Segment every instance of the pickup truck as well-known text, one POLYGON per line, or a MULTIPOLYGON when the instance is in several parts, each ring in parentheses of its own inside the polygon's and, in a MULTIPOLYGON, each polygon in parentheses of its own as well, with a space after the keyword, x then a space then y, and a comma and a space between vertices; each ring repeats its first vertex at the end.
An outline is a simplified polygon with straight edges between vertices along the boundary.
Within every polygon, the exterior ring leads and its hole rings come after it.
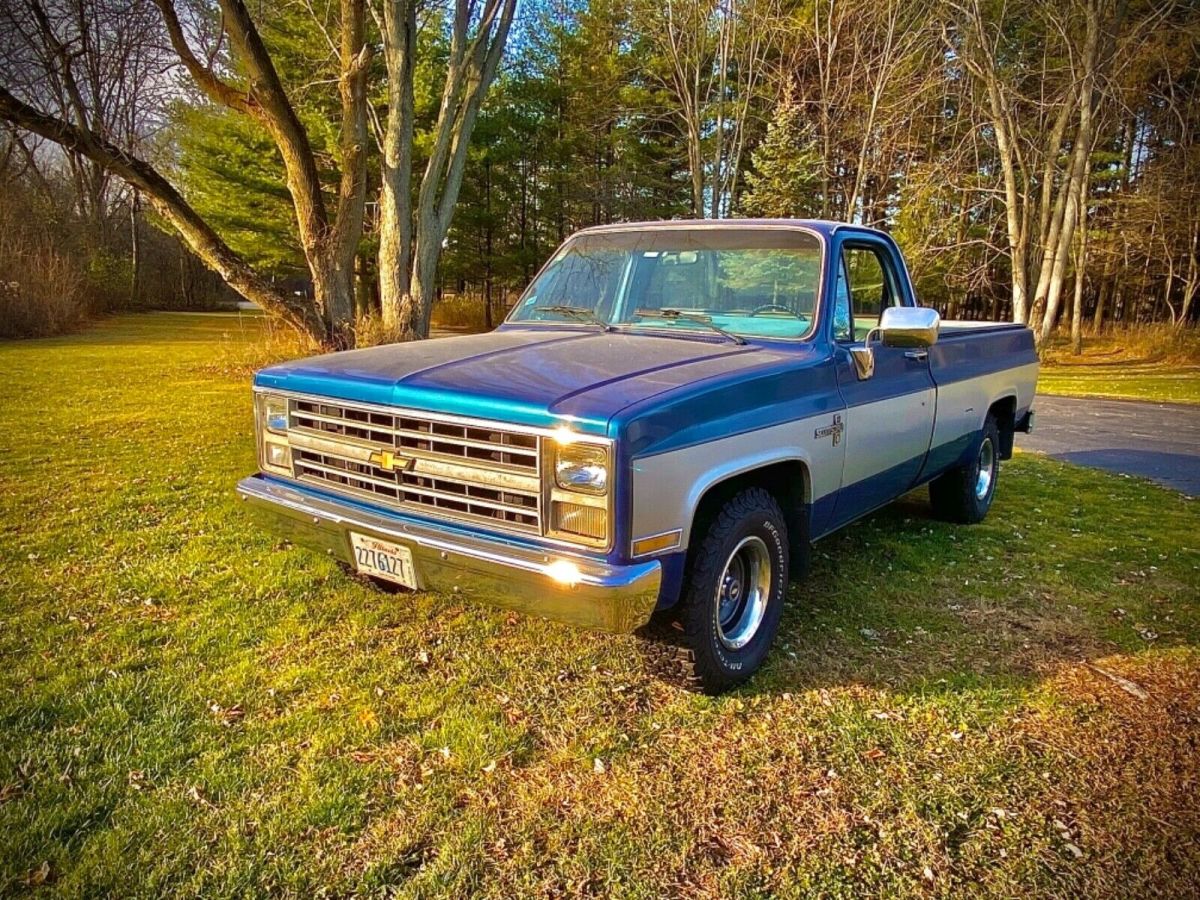
POLYGON ((404 588, 452 593, 589 627, 622 632, 669 620, 691 680, 714 693, 741 683, 760 667, 775 637, 789 581, 803 579, 811 543, 926 483, 934 515, 960 523, 979 522, 993 503, 1001 461, 1011 456, 1015 433, 1031 431, 1038 362, 1030 329, 1013 323, 941 322, 936 311, 918 306, 900 251, 886 233, 822 220, 737 220, 621 224, 586 229, 569 238, 543 267, 497 330, 487 333, 342 352, 268 367, 253 379, 260 471, 238 484, 240 496, 287 538, 331 555, 366 576, 404 588))

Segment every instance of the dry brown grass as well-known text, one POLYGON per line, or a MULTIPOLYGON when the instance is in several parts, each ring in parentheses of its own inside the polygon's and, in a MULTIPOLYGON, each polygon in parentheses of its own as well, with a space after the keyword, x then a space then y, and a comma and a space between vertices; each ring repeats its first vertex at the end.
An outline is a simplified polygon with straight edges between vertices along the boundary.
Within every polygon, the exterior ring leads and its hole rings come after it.
MULTIPOLYGON (((434 304, 431 315, 432 324, 436 327, 451 330, 470 332, 481 332, 487 330, 483 297, 463 292, 463 294, 446 294, 434 304)), ((504 313, 494 311, 495 324, 504 313)))
POLYGON ((359 347, 377 346, 397 342, 399 337, 395 330, 385 325, 381 316, 371 313, 357 319, 354 327, 355 345, 359 347))
MULTIPOLYGON (((1085 848, 1084 866, 1071 867, 1082 894, 1097 896, 1194 896, 1200 884, 1200 685, 1197 681, 1195 651, 1185 650, 1151 656, 1116 655, 1096 660, 1094 666, 1065 665, 1044 688, 1057 701, 1022 726, 1024 730, 1066 760, 1066 767, 1047 786, 1042 806, 1067 828, 1076 845, 1085 848), (1104 671, 1131 680, 1149 696, 1142 700, 1104 675, 1104 671)), ((1056 877, 1070 864, 1049 865, 1056 877)), ((1065 831, 1052 820, 1055 832, 1065 831)))
POLYGON ((0 337, 37 337, 67 332, 79 326, 85 315, 83 292, 84 277, 77 262, 65 256, 48 240, 39 240, 13 225, 6 214, 0 213, 0 337))
POLYGON ((262 314, 237 315, 219 314, 213 318, 222 324, 223 331, 217 343, 212 362, 202 368, 207 372, 215 375, 248 377, 261 368, 278 362, 306 357, 322 352, 320 347, 293 329, 262 314))
POLYGON ((1161 363, 1179 365, 1200 365, 1200 328, 1187 328, 1177 329, 1164 322, 1129 325, 1110 325, 1098 332, 1085 332, 1082 355, 1076 356, 1071 353, 1069 336, 1062 332, 1057 333, 1043 354, 1044 362, 1053 366, 1113 365, 1123 363, 1161 363))
POLYGON ((1043 365, 1039 381, 1039 391, 1049 394, 1181 403, 1200 403, 1200 329, 1188 328, 1177 330, 1161 323, 1106 329, 1102 332, 1085 338, 1083 355, 1072 356, 1067 341, 1061 337, 1055 338, 1043 355, 1043 365))

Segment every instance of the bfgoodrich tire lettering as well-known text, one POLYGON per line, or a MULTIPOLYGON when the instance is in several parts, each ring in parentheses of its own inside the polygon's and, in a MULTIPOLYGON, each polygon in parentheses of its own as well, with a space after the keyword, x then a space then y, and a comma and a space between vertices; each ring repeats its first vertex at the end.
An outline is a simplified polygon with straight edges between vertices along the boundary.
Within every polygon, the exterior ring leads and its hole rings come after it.
POLYGON ((747 680, 762 664, 777 633, 788 577, 788 533, 783 515, 773 496, 761 488, 750 488, 729 500, 708 528, 693 556, 681 609, 681 623, 692 679, 707 693, 719 693, 747 680))

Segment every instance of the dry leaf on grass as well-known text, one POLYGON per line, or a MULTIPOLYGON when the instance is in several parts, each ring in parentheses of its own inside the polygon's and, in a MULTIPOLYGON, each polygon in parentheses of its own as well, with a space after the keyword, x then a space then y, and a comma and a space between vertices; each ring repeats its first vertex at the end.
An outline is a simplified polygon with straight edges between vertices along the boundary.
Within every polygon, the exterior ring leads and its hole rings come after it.
POLYGON ((24 883, 29 886, 34 887, 45 884, 52 880, 52 871, 48 861, 44 861, 39 867, 30 870, 27 874, 24 883))

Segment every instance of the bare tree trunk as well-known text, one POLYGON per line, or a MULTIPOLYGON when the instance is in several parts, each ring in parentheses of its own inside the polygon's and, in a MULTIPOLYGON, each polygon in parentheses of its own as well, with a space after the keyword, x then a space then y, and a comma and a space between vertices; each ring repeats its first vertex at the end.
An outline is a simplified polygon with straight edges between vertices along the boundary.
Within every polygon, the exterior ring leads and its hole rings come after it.
POLYGON ((358 254, 355 259, 354 313, 356 322, 372 314, 372 294, 368 260, 364 255, 358 254))
POLYGON ((129 203, 131 251, 130 294, 130 302, 132 307, 136 308, 140 305, 141 257, 138 218, 140 210, 140 196, 137 189, 133 187, 129 203))
POLYGON ((1171 295, 1175 278, 1174 259, 1168 256, 1167 261, 1167 271, 1164 280, 1161 297, 1163 303, 1167 308, 1171 323, 1174 328, 1178 324, 1178 319, 1174 306, 1171 301, 1171 295))
POLYGON ((485 318, 485 327, 490 331, 493 327, 493 255, 494 251, 492 209, 492 173, 490 157, 485 162, 484 170, 485 182, 485 245, 484 249, 485 267, 484 296, 485 318))
POLYGON ((1058 314, 1064 275, 1077 217, 1082 217, 1086 201, 1087 173, 1093 136, 1092 131, 1094 92, 1100 35, 1098 0, 1088 0, 1086 7, 1086 33, 1083 51, 1083 74, 1078 96, 1079 122, 1075 137, 1068 179, 1056 203, 1063 205, 1061 225, 1057 230, 1052 222, 1051 230, 1057 232, 1047 247, 1052 253, 1052 259, 1043 258, 1035 306, 1042 301, 1045 283, 1045 314, 1040 330, 1035 332, 1041 344, 1048 341, 1058 314))
POLYGON ((384 8, 385 55, 389 80, 389 111, 385 137, 379 261, 384 324, 400 341, 427 337, 440 257, 462 181, 470 139, 484 95, 494 79, 515 12, 516 0, 484 0, 481 9, 462 1, 455 6, 445 81, 428 160, 419 188, 416 209, 412 207, 413 78, 415 69, 416 11, 414 0, 386 0, 384 8))
POLYGON ((1078 249, 1075 262, 1075 277, 1071 334, 1071 350, 1073 355, 1081 355, 1083 343, 1082 333, 1084 286, 1086 280, 1088 239, 1087 230, 1087 207, 1088 179, 1085 173, 1082 192, 1078 198, 1079 208, 1079 234, 1078 249))
POLYGON ((384 139, 381 177, 379 273, 383 323, 387 329, 401 335, 411 319, 406 300, 410 281, 413 233, 413 219, 411 187, 413 151, 414 107, 413 79, 416 43, 416 8, 414 0, 398 0, 384 3, 384 49, 388 73, 388 98, 389 112, 384 139))
MULTIPOLYGON (((990 107, 991 117, 1003 179, 1005 200, 1006 234, 1009 248, 1012 288, 1013 322, 1026 323, 1028 315, 1028 231, 1023 222, 1022 194, 1019 186, 1018 167, 1010 118, 1007 112, 1000 86, 995 74, 989 47, 985 64, 975 68, 976 74, 984 81, 990 107)), ((981 45, 983 41, 982 24, 977 24, 981 45)), ((976 17, 982 15, 976 11, 976 17)))
POLYGON ((690 172, 692 201, 692 212, 694 217, 701 218, 705 215, 704 193, 705 187, 703 158, 701 152, 701 137, 698 123, 688 123, 687 142, 690 172))
POLYGON ((322 257, 330 263, 330 280, 325 307, 328 311, 332 337, 340 346, 354 346, 355 263, 362 234, 365 209, 367 173, 366 159, 367 127, 367 70, 371 57, 370 47, 365 38, 365 0, 341 0, 340 59, 339 92, 341 103, 340 141, 341 170, 336 217, 322 248, 322 257))
POLYGON ((1200 221, 1193 220, 1191 224, 1191 233, 1189 247, 1187 269, 1181 312, 1175 326, 1181 329, 1188 324, 1193 302, 1200 288, 1200 221))

